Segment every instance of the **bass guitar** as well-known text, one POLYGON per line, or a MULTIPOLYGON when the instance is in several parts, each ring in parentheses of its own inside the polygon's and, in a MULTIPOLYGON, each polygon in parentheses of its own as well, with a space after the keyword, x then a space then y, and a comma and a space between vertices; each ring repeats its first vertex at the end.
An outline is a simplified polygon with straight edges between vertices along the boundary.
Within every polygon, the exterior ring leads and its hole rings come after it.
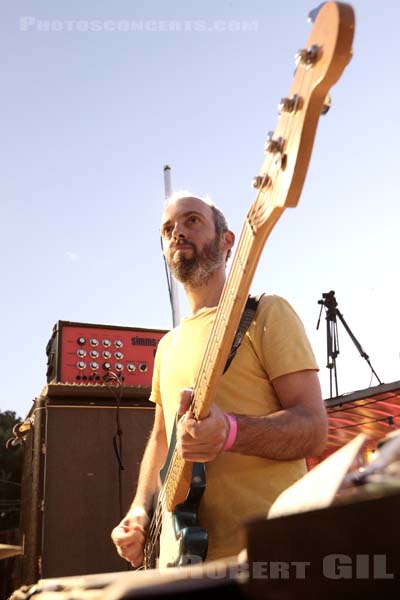
MULTIPOLYGON (((320 115, 328 111, 328 91, 338 80, 351 58, 355 22, 353 9, 350 5, 338 2, 326 2, 319 10, 306 46, 297 53, 294 78, 288 94, 280 102, 278 120, 274 132, 269 135, 265 145, 265 156, 258 174, 253 181, 256 197, 247 214, 232 265, 218 305, 215 319, 195 382, 191 409, 197 419, 204 419, 208 414, 248 297, 252 280, 264 246, 273 228, 286 208, 296 206, 299 200, 309 163, 320 115)), ((205 560, 207 550, 207 533, 198 526, 196 511, 205 487, 205 469, 203 464, 185 461, 176 451, 175 440, 171 440, 168 457, 161 474, 162 485, 145 544, 145 568, 176 566, 205 560)))

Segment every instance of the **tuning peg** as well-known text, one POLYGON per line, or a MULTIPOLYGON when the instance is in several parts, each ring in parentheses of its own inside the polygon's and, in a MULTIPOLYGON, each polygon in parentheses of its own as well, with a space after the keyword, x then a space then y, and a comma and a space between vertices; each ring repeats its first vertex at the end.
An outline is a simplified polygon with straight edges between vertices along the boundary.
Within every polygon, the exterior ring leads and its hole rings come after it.
POLYGON ((264 175, 258 175, 253 178, 252 183, 252 187, 256 189, 263 189, 267 188, 270 182, 270 177, 266 174, 264 175))
POLYGON ((274 131, 268 131, 266 138, 266 140, 264 146, 264 153, 268 152, 269 146, 273 141, 273 139, 274 131))
POLYGON ((266 153, 268 152, 274 154, 278 153, 283 151, 284 143, 284 141, 282 137, 278 137, 277 139, 273 139, 272 135, 269 135, 266 141, 264 148, 264 152, 266 153))
POLYGON ((311 23, 311 22, 314 23, 317 17, 317 16, 325 2, 323 2, 315 8, 310 11, 308 15, 307 21, 311 23))
POLYGON ((296 53, 295 57, 295 61, 297 68, 301 64, 307 67, 310 67, 316 63, 318 59, 319 55, 319 47, 314 44, 308 49, 301 49, 296 53))
POLYGON ((331 98, 329 94, 325 97, 325 98, 322 109, 321 110, 321 115, 326 115, 330 109, 332 104, 331 98))
POLYGON ((282 98, 278 106, 278 109, 279 113, 284 112, 290 113, 295 111, 298 105, 299 101, 299 96, 296 94, 290 98, 286 97, 282 98))

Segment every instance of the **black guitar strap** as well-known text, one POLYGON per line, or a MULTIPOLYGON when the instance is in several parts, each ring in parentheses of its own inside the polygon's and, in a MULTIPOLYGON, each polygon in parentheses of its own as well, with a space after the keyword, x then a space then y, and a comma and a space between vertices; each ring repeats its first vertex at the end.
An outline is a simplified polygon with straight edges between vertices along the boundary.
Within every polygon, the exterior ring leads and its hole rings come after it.
POLYGON ((244 336, 254 317, 259 302, 261 298, 264 294, 261 294, 257 296, 249 296, 247 301, 233 342, 232 347, 226 362, 223 374, 227 371, 231 363, 244 336))

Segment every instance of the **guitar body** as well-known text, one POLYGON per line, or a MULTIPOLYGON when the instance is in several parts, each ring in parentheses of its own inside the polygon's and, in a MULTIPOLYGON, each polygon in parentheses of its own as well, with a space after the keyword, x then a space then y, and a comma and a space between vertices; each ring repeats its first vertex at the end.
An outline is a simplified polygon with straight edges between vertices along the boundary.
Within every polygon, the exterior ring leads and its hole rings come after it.
MULTIPOLYGON (((193 463, 191 481, 186 499, 175 507, 173 511, 167 511, 162 487, 156 503, 156 507, 149 528, 149 532, 146 540, 144 552, 144 568, 162 568, 183 566, 203 562, 206 558, 208 546, 208 536, 206 531, 198 526, 197 511, 206 486, 205 469, 204 463, 193 463)), ((172 441, 166 462, 160 474, 162 483, 164 483, 169 471, 170 463, 175 442, 172 441)), ((175 427, 171 438, 175 441, 175 427)))
POLYGON ((159 567, 182 566, 203 562, 206 558, 208 546, 208 533, 198 525, 197 513, 200 502, 205 489, 205 467, 203 463, 194 463, 192 483, 186 501, 176 506, 172 513, 165 511, 160 538, 160 546, 159 567))

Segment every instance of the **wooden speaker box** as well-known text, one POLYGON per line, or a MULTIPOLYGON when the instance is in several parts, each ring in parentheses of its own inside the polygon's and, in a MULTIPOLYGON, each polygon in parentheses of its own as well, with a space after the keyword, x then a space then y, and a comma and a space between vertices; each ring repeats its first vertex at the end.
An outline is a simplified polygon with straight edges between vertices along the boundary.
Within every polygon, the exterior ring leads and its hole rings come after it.
POLYGON ((118 401, 114 398, 97 397, 99 390, 87 386, 82 390, 75 388, 73 394, 63 395, 64 386, 45 387, 46 394, 38 399, 31 414, 32 426, 26 441, 25 462, 25 474, 22 491, 21 540, 25 550, 22 565, 21 584, 31 583, 41 578, 127 570, 127 563, 118 556, 110 538, 111 531, 128 509, 136 488, 141 458, 154 420, 154 405, 145 398, 122 398, 118 401))

